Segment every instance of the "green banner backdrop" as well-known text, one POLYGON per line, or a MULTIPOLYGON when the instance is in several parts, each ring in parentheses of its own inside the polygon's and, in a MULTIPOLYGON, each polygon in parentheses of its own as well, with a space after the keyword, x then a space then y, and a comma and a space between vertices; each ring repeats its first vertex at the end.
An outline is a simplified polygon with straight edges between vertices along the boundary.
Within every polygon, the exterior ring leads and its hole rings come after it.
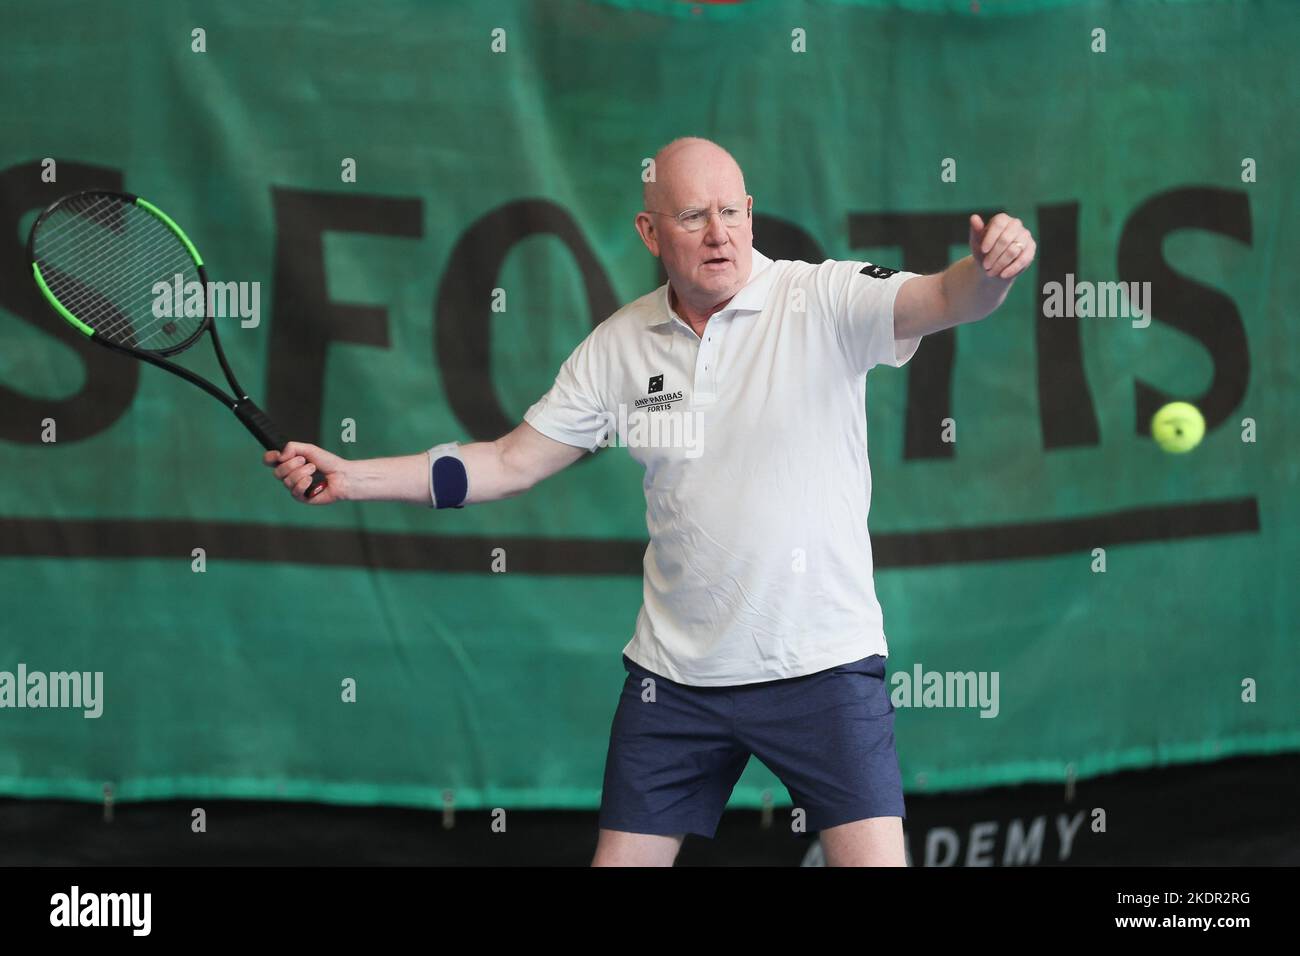
MULTIPOLYGON (((1299 298, 1294 119, 1300 22, 1294 2, 755 2, 719 7, 661 2, 374 3, 369 5, 146 2, 92 5, 64 1, 8 8, 0 35, 0 212, 9 236, 0 246, 0 670, 103 672, 102 717, 70 709, 0 709, 0 793, 97 799, 107 782, 121 799, 208 795, 427 805, 594 807, 639 594, 645 528, 639 469, 623 449, 605 450, 515 500, 448 513, 371 502, 310 510, 291 501, 260 465, 257 445, 217 403, 178 379, 84 343, 39 301, 21 243, 39 208, 75 188, 118 186, 151 198, 191 233, 215 280, 261 282, 261 323, 222 326, 227 349, 247 388, 287 430, 353 458, 413 453, 441 441, 498 438, 549 385, 562 361, 594 324, 663 280, 633 231, 643 159, 675 135, 709 135, 735 152, 756 202, 756 246, 772 258, 860 258, 930 272, 963 255, 967 214, 1009 209, 1039 237, 1039 260, 991 319, 928 339, 907 369, 873 371, 868 385, 877 577, 894 671, 997 671, 1001 701, 995 720, 968 709, 898 708, 898 749, 909 789, 954 789, 1300 747, 1296 508, 1297 332, 1285 305, 1299 298), (1041 316, 1042 287, 1068 282, 1151 282, 1152 321, 1041 316), (1193 454, 1165 455, 1142 433, 1153 409, 1177 397, 1200 405, 1211 429, 1193 454), (957 443, 941 440, 939 421, 956 421, 957 443)), ((755 760, 733 796, 741 806, 780 786, 755 760)))

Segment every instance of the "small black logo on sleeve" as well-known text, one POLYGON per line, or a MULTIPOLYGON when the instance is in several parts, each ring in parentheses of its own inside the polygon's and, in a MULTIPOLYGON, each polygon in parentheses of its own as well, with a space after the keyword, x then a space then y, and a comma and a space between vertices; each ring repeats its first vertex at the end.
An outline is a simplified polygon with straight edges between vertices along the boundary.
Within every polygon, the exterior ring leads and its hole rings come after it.
POLYGON ((664 381, 663 383, 664 376, 661 374, 649 378, 648 393, 651 394, 662 392, 664 381))
POLYGON ((900 270, 896 270, 872 264, 867 264, 859 273, 878 279, 885 279, 896 274, 900 270))

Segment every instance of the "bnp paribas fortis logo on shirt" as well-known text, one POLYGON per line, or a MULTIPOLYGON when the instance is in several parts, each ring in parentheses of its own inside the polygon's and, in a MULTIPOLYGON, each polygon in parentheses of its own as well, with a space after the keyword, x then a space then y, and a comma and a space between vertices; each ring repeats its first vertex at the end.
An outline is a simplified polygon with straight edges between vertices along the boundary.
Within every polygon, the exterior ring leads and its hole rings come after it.
POLYGON ((683 392, 679 390, 670 392, 664 392, 664 374, 660 374, 649 377, 646 397, 636 399, 634 404, 636 409, 650 411, 656 411, 668 408, 683 398, 683 392))
POLYGON ((620 402, 615 409, 601 412, 605 425, 596 443, 602 447, 616 446, 637 449, 680 449, 684 459, 695 459, 703 454, 704 413, 687 409, 683 390, 665 391, 665 375, 661 373, 647 377, 646 396, 634 398, 632 406, 620 402))

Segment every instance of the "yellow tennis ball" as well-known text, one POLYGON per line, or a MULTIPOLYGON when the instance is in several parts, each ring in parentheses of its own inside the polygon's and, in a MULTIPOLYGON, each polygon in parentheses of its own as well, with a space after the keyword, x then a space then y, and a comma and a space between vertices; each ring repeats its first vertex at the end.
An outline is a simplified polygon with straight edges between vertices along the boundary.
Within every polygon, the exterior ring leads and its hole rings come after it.
POLYGON ((1200 443, 1205 431, 1205 422, 1201 413, 1195 406, 1185 402, 1172 402, 1159 409, 1153 417, 1151 424, 1152 436, 1160 447, 1167 452, 1176 453, 1185 453, 1190 451, 1200 443))

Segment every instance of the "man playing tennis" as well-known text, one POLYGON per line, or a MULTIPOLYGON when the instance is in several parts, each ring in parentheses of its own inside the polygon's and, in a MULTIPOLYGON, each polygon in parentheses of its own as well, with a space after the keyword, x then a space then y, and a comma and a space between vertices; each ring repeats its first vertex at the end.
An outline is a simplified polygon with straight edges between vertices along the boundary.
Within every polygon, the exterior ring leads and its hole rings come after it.
POLYGON ((611 729, 594 865, 672 865, 687 832, 712 837, 732 789, 752 754, 782 779, 809 830, 819 831, 827 865, 904 865, 904 806, 885 671, 886 644, 867 528, 870 489, 865 410, 865 375, 875 365, 902 366, 927 334, 990 315, 1034 257, 1035 242, 1020 221, 1003 214, 970 218, 970 254, 937 275, 921 276, 857 261, 773 262, 752 247, 752 208, 741 170, 729 153, 706 139, 674 140, 658 153, 635 225, 648 250, 662 260, 669 282, 602 321, 565 361, 551 390, 526 413, 520 426, 494 442, 443 445, 409 457, 350 462, 310 444, 293 442, 264 459, 299 501, 318 469, 328 486, 311 504, 377 499, 455 507, 516 496, 602 445, 636 413, 657 417, 697 415, 701 441, 688 447, 622 440, 644 467, 649 544, 644 561, 643 604, 623 659, 628 674, 611 729))

